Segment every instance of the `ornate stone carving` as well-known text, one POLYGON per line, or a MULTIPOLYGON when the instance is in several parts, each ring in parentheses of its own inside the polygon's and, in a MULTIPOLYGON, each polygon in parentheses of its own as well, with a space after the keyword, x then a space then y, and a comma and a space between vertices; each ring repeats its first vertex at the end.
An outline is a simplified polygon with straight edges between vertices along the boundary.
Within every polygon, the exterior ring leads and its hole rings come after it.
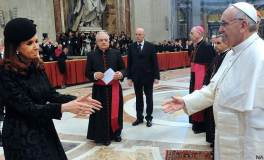
POLYGON ((72 28, 73 31, 76 31, 79 25, 81 27, 87 26, 85 27, 100 27, 101 17, 103 12, 104 12, 106 5, 106 0, 77 0, 77 4, 73 13, 74 14, 78 14, 78 15, 72 28))
POLYGON ((3 12, 1 8, 0 9, 0 25, 4 26, 5 25, 3 12))
POLYGON ((11 13, 12 13, 11 16, 12 19, 17 18, 17 7, 15 7, 17 6, 13 7, 13 9, 11 13))

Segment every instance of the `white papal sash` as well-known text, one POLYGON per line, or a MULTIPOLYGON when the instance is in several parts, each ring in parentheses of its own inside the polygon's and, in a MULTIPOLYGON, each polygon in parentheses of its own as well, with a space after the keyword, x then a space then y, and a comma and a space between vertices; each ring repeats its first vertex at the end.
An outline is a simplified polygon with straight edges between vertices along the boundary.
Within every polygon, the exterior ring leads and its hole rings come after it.
POLYGON ((217 124, 218 122, 217 128, 218 126, 219 140, 219 144, 220 156, 221 160, 239 160, 241 159, 240 154, 240 149, 239 132, 238 113, 234 113, 218 112, 218 118, 217 116, 218 121, 217 124))

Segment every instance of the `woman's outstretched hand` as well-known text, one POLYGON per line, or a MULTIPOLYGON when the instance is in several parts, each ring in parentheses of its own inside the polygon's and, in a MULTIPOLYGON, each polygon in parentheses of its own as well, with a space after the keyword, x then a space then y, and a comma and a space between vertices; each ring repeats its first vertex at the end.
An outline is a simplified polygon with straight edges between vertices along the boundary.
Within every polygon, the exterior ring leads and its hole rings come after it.
POLYGON ((90 97, 92 93, 92 92, 82 97, 64 104, 62 104, 61 110, 62 114, 64 112, 69 112, 83 116, 88 115, 86 114, 91 114, 95 112, 94 109, 96 110, 100 110, 102 107, 100 102, 91 98, 90 97))
POLYGON ((163 110, 165 113, 169 113, 172 114, 174 112, 184 108, 185 106, 185 105, 184 101, 182 97, 177 97, 171 96, 172 100, 169 100, 165 102, 162 104, 163 108, 163 110))

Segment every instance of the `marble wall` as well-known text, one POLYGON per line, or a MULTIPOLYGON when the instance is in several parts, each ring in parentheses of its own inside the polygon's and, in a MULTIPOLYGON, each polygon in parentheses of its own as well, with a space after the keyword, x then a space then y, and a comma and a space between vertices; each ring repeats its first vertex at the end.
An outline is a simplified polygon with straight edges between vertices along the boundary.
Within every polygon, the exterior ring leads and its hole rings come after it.
MULTIPOLYGON (((54 42, 56 38, 55 27, 54 9, 53 0, 33 0, 35 1, 29 0, 0 0, 0 5, 1 11, 2 9, 5 14, 4 13, 4 18, 5 24, 12 18, 19 17, 23 17, 28 18, 34 20, 34 22, 37 26, 37 35, 40 40, 42 36, 42 33, 48 33, 49 38, 51 38, 54 42)), ((3 33, 4 27, 3 25, 0 29, 0 37, 3 37, 3 33)))
POLYGON ((103 14, 103 26, 102 28, 107 31, 111 33, 112 33, 112 32, 117 30, 116 19, 117 18, 116 13, 116 0, 107 0, 107 3, 106 8, 103 14))
POLYGON ((73 13, 75 8, 75 0, 63 0, 63 6, 64 10, 63 11, 64 15, 65 31, 66 32, 70 31, 71 30, 76 18, 78 14, 74 15, 73 13))
POLYGON ((154 41, 160 42, 166 39, 166 40, 170 39, 170 0, 138 0, 132 0, 134 1, 130 1, 130 22, 132 39, 135 40, 135 36, 134 36, 136 27, 137 28, 144 28, 145 30, 146 37, 144 38, 148 41, 154 41))

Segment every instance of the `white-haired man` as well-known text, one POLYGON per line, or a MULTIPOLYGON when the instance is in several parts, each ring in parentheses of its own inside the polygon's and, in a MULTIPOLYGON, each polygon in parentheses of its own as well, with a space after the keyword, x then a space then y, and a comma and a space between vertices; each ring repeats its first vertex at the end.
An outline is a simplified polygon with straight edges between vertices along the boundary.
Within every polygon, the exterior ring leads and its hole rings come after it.
POLYGON ((216 35, 212 35, 211 38, 211 42, 210 43, 213 47, 215 50, 215 43, 216 35))
POLYGON ((255 8, 251 5, 245 2, 238 2, 227 8, 222 15, 221 20, 221 26, 218 32, 222 33, 226 41, 232 48, 227 54, 223 62, 217 72, 211 80, 210 84, 204 88, 182 98, 172 97, 174 99, 164 103, 163 111, 171 113, 177 110, 184 108, 188 114, 192 114, 198 111, 213 105, 214 118, 216 126, 215 141, 215 150, 214 155, 216 160, 225 160, 229 159, 244 160, 250 160, 264 157, 264 101, 263 94, 264 96, 264 52, 263 50, 264 42, 256 32, 257 14, 255 8))
POLYGON ((94 82, 93 87, 93 91, 92 98, 100 101, 103 107, 100 111, 90 115, 89 122, 87 137, 88 139, 95 140, 96 143, 102 143, 107 146, 110 145, 110 140, 114 140, 119 143, 122 139, 121 137, 121 133, 123 126, 123 99, 122 88, 118 81, 123 81, 126 74, 126 69, 123 59, 122 59, 120 51, 113 49, 109 49, 109 35, 105 32, 98 32, 96 36, 96 42, 99 49, 88 53, 87 57, 87 61, 85 75, 90 81, 94 82), (108 69, 112 69, 115 73, 112 81, 106 84, 102 79, 104 78, 104 74, 108 69))

